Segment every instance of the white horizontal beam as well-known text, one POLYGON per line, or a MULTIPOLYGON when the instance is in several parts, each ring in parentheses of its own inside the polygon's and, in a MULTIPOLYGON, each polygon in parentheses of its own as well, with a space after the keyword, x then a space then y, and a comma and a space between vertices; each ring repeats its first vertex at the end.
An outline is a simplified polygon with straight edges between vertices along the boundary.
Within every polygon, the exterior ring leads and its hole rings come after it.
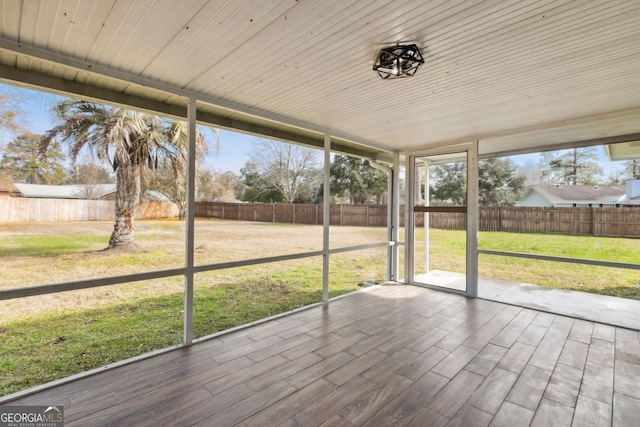
POLYGON ((106 277, 100 278, 46 285, 12 289, 0 290, 0 300, 19 298, 69 291, 92 288, 155 279, 180 275, 184 275, 186 269, 182 268, 163 270, 119 276, 106 277))
POLYGON ((478 254, 492 255, 513 257, 549 261, 570 263, 617 268, 640 270, 640 264, 606 261, 563 257, 557 256, 533 254, 514 252, 491 250, 483 250, 479 249, 478 254))

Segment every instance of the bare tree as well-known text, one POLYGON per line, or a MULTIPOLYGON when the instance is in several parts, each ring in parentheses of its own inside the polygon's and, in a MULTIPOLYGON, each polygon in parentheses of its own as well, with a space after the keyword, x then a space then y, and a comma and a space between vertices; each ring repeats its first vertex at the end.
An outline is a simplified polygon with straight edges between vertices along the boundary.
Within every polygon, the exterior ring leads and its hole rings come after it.
MULTIPOLYGON (((21 116, 22 112, 20 108, 20 104, 15 93, 8 93, 0 94, 0 142, 5 139, 11 139, 24 130, 24 124, 21 116)), ((0 150, 4 147, 0 146, 0 150)))
POLYGON ((218 170, 203 170, 198 176, 198 183, 196 200, 201 201, 234 201, 240 198, 246 186, 242 181, 241 177, 230 171, 222 172, 218 170))
POLYGON ((321 181, 321 170, 319 166, 319 151, 308 147, 271 140, 261 139, 255 145, 255 149, 249 160, 254 163, 259 174, 264 178, 280 192, 285 202, 291 203, 304 199, 309 199, 321 181))
POLYGON ((88 155, 82 163, 76 163, 66 183, 81 185, 80 195, 82 198, 91 200, 100 197, 105 184, 114 183, 115 178, 107 169, 88 158, 88 155))

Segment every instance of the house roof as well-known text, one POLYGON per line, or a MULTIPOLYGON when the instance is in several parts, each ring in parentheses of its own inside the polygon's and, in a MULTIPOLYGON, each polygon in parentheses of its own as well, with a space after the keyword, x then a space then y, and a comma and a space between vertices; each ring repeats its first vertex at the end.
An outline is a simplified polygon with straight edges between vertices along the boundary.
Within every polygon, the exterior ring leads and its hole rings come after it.
POLYGON ((16 193, 18 190, 10 183, 6 183, 0 182, 0 193, 16 193))
MULTIPOLYGON (((77 199, 82 199, 87 197, 87 187, 83 185, 48 185, 36 184, 14 183, 13 185, 17 188, 23 197, 36 198, 54 198, 77 199)), ((116 191, 116 184, 99 184, 91 187, 91 194, 92 198, 99 198, 116 191)))
MULTIPOLYGON (((116 184, 99 184, 93 185, 89 188, 85 185, 48 185, 36 184, 14 183, 15 188, 21 193, 22 197, 37 198, 53 198, 76 199, 86 199, 89 194, 92 199, 97 199, 102 198, 116 191, 116 184)), ((144 195, 144 201, 161 202, 166 202, 170 201, 166 196, 159 192, 154 190, 147 190, 144 195)))
POLYGON ((605 203, 609 204, 613 203, 617 203, 619 199, 625 195, 625 185, 599 185, 595 186, 587 185, 534 185, 526 188, 523 198, 534 192, 539 193, 552 204, 561 203, 577 203, 581 204, 588 203, 605 203))
POLYGON ((625 195, 619 199, 618 198, 617 204, 633 206, 640 206, 640 196, 634 198, 630 198, 625 195))
POLYGON ((157 191, 153 190, 147 190, 144 192, 143 199, 144 201, 153 202, 170 202, 169 198, 163 194, 157 191))
POLYGON ((199 122, 321 147, 326 133, 332 136, 335 150, 389 160, 391 152, 402 152, 478 139, 480 156, 555 148, 570 143, 582 145, 640 140, 640 24, 640 3, 636 0, 601 0, 590 2, 568 0, 508 1, 484 0, 448 2, 421 0, 270 1, 158 0, 117 1, 51 0, 39 2, 4 1, 0 29, 0 80, 152 111, 185 118, 189 97, 197 100, 199 122), (426 62, 413 78, 384 81, 371 69, 379 48, 406 42, 418 44, 426 62))

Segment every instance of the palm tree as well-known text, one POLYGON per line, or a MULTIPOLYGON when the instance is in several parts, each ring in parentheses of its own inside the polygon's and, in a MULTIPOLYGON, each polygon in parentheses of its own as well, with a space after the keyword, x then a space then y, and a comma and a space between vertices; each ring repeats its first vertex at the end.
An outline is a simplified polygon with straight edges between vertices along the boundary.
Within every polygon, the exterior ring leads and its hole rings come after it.
MULTIPOLYGON (((156 169, 161 161, 167 160, 174 165, 173 170, 183 175, 175 182, 184 182, 184 172, 187 160, 186 149, 187 131, 184 123, 168 120, 163 120, 151 115, 126 110, 120 107, 110 107, 85 101, 69 99, 58 103, 53 109, 60 123, 43 136, 41 144, 41 152, 45 151, 53 139, 57 137, 69 145, 71 160, 75 164, 81 152, 87 148, 93 151, 99 159, 110 164, 116 174, 115 213, 115 225, 109 241, 110 248, 128 245, 134 241, 134 209, 140 200, 145 167, 156 169)), ((197 145, 204 146, 204 140, 199 131, 196 136, 197 145)))
MULTIPOLYGON (((176 205, 179 211, 179 219, 184 219, 186 215, 186 179, 188 140, 188 129, 185 122, 175 121, 166 122, 164 133, 173 150, 173 154, 160 159, 146 179, 147 188, 158 191, 176 205)), ((200 162, 206 153, 207 147, 203 142, 201 133, 196 133, 196 178, 200 172, 200 162)), ((219 133, 214 128, 214 145, 217 152, 219 133)), ((198 179, 196 185, 196 193, 198 190, 198 179)))

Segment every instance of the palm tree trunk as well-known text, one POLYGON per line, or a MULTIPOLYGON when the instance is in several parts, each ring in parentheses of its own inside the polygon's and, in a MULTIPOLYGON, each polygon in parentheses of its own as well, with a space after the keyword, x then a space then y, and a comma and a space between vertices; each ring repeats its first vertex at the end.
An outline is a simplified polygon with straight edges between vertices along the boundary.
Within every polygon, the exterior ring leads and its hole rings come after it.
POLYGON ((178 204, 179 212, 179 220, 184 220, 186 217, 186 201, 182 201, 178 204))
POLYGON ((109 247, 115 247, 128 245, 134 241, 134 210, 139 202, 140 196, 140 169, 139 165, 125 163, 127 164, 120 164, 116 172, 117 182, 115 197, 115 225, 109 241, 109 247))

